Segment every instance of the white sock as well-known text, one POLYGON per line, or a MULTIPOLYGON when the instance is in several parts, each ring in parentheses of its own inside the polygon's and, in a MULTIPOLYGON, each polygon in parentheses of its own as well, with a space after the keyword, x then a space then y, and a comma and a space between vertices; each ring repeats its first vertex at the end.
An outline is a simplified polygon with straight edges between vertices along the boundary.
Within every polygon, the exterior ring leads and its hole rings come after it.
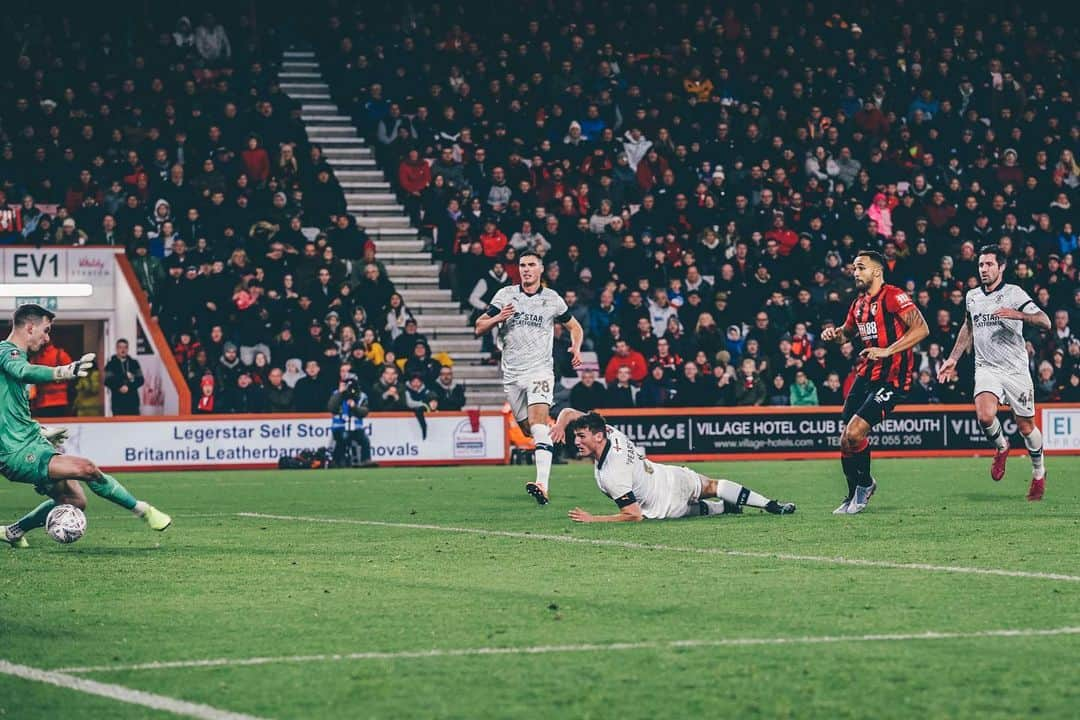
POLYGON ((536 483, 547 491, 553 456, 553 450, 550 430, 547 424, 536 424, 530 426, 531 433, 535 443, 534 457, 536 470, 536 483))
POLYGON ((1042 479, 1045 475, 1043 447, 1043 437, 1039 428, 1035 427, 1029 435, 1023 435, 1024 441, 1031 459, 1033 470, 1033 477, 1042 479))
POLYGON ((133 514, 134 514, 138 517, 143 517, 150 506, 147 502, 139 500, 132 509, 133 514))
POLYGON ((999 450, 1005 450, 1008 446, 1008 442, 999 420, 996 416, 990 426, 982 426, 986 436, 995 446, 999 450))
POLYGON ((758 508, 763 508, 768 504, 769 499, 741 485, 725 480, 718 480, 717 496, 723 500, 738 506, 745 505, 758 508))

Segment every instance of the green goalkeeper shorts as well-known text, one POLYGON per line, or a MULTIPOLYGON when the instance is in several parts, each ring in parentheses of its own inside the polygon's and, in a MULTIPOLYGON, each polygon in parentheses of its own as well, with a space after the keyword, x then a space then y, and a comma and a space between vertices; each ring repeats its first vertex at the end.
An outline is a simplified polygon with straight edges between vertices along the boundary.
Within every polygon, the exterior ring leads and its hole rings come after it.
POLYGON ((11 481, 32 484, 40 494, 46 494, 54 481, 50 479, 48 469, 49 464, 53 456, 57 454, 57 450, 47 441, 42 439, 32 441, 16 451, 0 456, 0 472, 11 481))

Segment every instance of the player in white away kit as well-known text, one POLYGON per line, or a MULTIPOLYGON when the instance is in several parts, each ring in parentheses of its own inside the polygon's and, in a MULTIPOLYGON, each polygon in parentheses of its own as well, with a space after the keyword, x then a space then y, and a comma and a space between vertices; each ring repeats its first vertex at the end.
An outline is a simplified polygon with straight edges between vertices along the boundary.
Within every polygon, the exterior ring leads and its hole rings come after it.
POLYGON ((975 407, 978 419, 988 437, 997 449, 991 470, 992 480, 999 481, 1004 476, 1009 444, 997 416, 998 404, 1008 403, 1032 460, 1033 475, 1027 497, 1029 501, 1042 500, 1045 489, 1045 474, 1042 433, 1033 422, 1035 414, 1034 391, 1023 333, 1025 323, 1049 330, 1051 324, 1048 317, 1021 287, 1003 282, 1007 256, 996 246, 982 247, 978 258, 981 287, 969 290, 966 296, 966 318, 950 356, 941 366, 938 377, 940 383, 953 378, 958 360, 973 346, 975 357, 975 407))
POLYGON ((578 507, 569 512, 570 518, 578 522, 611 522, 679 518, 689 516, 740 513, 744 505, 759 508, 773 514, 782 515, 794 513, 797 507, 792 503, 779 503, 734 482, 707 478, 688 468, 655 463, 622 432, 608 425, 602 415, 594 412, 586 414, 569 408, 561 412, 552 434, 559 442, 570 432, 580 454, 595 460, 595 477, 600 490, 615 502, 620 511, 613 515, 594 515, 578 507))
POLYGON ((541 285, 544 263, 538 254, 527 251, 518 256, 521 284, 502 288, 494 296, 486 313, 476 321, 475 332, 479 337, 497 327, 497 341, 502 351, 501 365, 505 392, 515 418, 525 433, 535 440, 535 480, 526 484, 526 490, 541 506, 549 502, 548 488, 553 451, 549 421, 555 386, 553 363, 554 322, 566 325, 571 335, 571 363, 575 368, 581 365, 580 349, 583 339, 583 330, 580 324, 569 312, 566 302, 554 291, 541 285))

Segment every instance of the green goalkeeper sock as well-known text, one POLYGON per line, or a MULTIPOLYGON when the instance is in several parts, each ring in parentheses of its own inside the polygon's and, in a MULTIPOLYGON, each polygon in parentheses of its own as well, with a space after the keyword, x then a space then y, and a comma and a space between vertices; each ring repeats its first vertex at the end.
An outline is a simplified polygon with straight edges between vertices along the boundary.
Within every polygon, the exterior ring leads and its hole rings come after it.
POLYGON ((121 484, 113 476, 101 472, 101 478, 87 483, 90 489, 97 495, 129 510, 134 510, 137 503, 136 498, 121 484))
POLYGON ((17 521, 13 527, 18 529, 20 535, 35 528, 42 527, 46 524, 46 519, 49 513, 57 504, 55 500, 50 499, 43 502, 33 510, 17 521))

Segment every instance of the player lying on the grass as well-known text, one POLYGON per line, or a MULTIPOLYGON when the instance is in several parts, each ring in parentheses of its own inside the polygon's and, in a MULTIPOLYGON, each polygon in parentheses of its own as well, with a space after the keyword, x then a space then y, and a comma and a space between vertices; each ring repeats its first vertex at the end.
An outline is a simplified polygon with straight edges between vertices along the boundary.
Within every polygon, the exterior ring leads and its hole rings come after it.
POLYGON ((602 492, 614 501, 619 508, 619 513, 612 515, 594 515, 578 507, 569 512, 570 518, 578 522, 612 522, 675 518, 697 515, 715 515, 741 512, 744 505, 761 509, 779 515, 795 513, 795 503, 780 503, 738 484, 722 479, 710 479, 686 467, 670 466, 653 462, 620 431, 608 425, 604 417, 595 412, 585 413, 569 408, 562 411, 551 433, 555 442, 563 442, 569 432, 581 456, 593 458, 597 484, 602 492))
POLYGON ((28 362, 27 355, 48 344, 54 313, 37 305, 21 305, 14 313, 12 334, 0 344, 0 473, 12 481, 32 484, 37 492, 50 498, 12 525, 0 527, 0 538, 13 547, 28 547, 24 534, 32 529, 44 526, 50 510, 58 504, 69 504, 85 510, 86 498, 79 482, 85 482, 92 492, 130 511, 147 522, 151 529, 163 531, 171 524, 171 517, 144 502, 139 501, 113 477, 104 473, 89 459, 60 454, 57 448, 67 434, 62 428, 43 428, 30 416, 28 384, 73 380, 87 375, 95 356, 89 353, 73 363, 59 367, 34 365, 28 362))
POLYGON ((945 383, 955 375, 957 362, 969 349, 974 348, 975 379, 974 400, 977 417, 985 433, 997 450, 991 469, 991 478, 999 482, 1004 476, 1010 445, 998 419, 998 407, 1002 402, 1009 405, 1032 462, 1033 474, 1027 497, 1029 501, 1042 500, 1045 490, 1045 474, 1042 433, 1034 424, 1035 407, 1034 391, 1023 332, 1025 323, 1047 330, 1051 327, 1050 318, 1020 286, 1003 282, 1008 257, 998 246, 988 245, 980 249, 978 264, 981 287, 967 291, 965 321, 959 332, 954 348, 939 370, 938 381, 945 383))

